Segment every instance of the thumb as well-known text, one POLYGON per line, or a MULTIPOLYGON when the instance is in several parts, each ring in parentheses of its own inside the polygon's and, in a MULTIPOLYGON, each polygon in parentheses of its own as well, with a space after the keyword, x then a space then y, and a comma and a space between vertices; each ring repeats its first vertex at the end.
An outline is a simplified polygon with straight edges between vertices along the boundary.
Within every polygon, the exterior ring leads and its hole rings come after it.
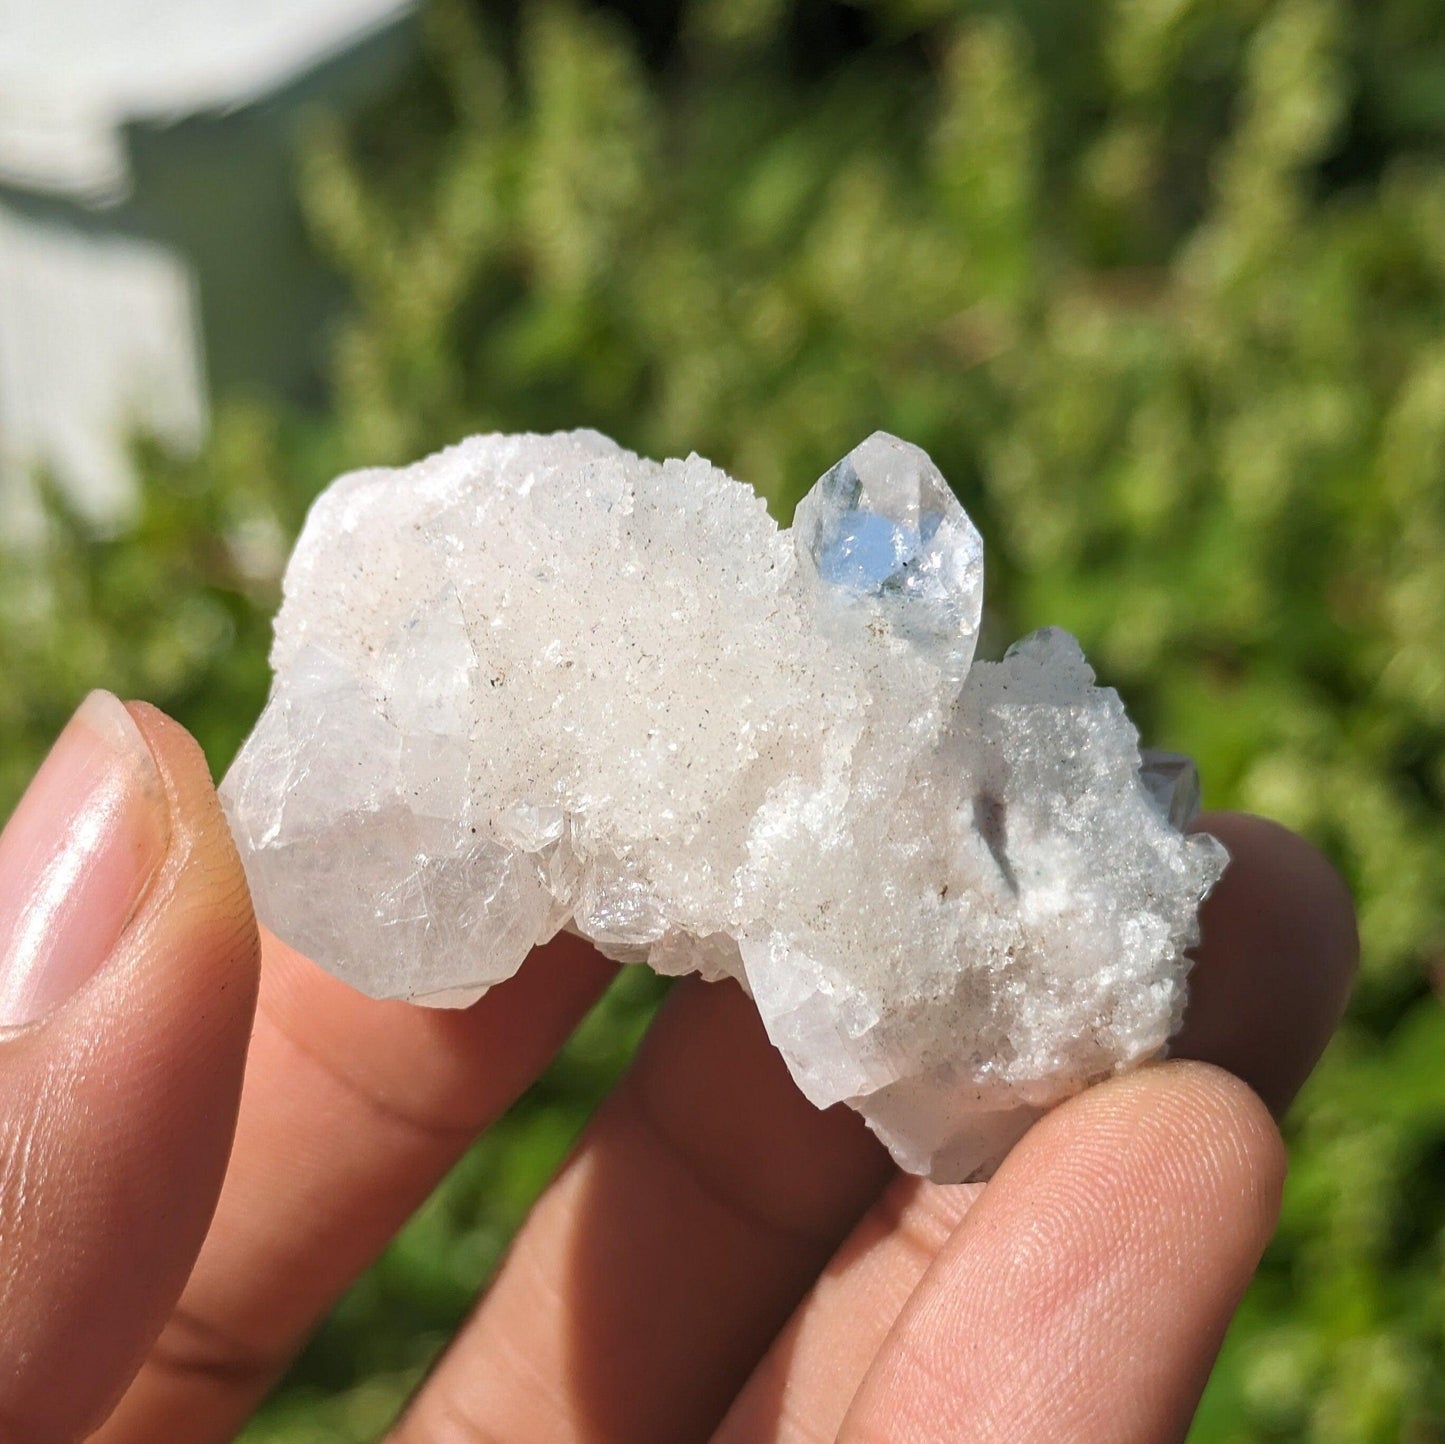
POLYGON ((210 1221, 229 1154, 255 998, 259 947, 248 893, 199 748, 179 726, 153 709, 98 692, 87 699, 59 739, 0 838, 0 1442, 69 1444, 98 1425, 130 1379, 180 1293, 210 1221))

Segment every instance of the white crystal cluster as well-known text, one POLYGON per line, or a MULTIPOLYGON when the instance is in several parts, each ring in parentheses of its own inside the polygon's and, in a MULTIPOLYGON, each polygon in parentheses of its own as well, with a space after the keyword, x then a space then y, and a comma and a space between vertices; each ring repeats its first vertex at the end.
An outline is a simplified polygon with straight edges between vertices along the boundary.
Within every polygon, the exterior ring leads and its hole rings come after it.
POLYGON ((1179 1020, 1199 903, 1223 869, 1224 851, 1210 837, 1182 835, 1191 770, 1173 758, 1141 765, 1136 734, 1113 690, 1099 688, 1074 639, 1055 629, 1028 636, 998 662, 973 661, 984 584, 982 541, 926 454, 879 432, 819 480, 789 530, 777 527, 754 492, 697 456, 657 465, 593 433, 478 437, 406 469, 344 476, 316 502, 289 568, 275 637, 273 696, 222 788, 261 919, 292 944, 371 995, 460 1004, 516 972, 533 946, 569 926, 614 958, 741 983, 801 1089, 819 1107, 845 1101, 860 1111, 906 1169, 952 1180, 984 1172, 1038 1112, 1093 1080, 1158 1054, 1179 1020))

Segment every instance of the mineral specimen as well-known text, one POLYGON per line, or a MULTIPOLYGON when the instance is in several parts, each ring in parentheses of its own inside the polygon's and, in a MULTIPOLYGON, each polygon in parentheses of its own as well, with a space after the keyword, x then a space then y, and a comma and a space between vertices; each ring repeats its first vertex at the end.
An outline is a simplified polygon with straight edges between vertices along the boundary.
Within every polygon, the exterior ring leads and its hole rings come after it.
POLYGON ((344 476, 316 502, 288 570, 273 652, 274 692, 222 789, 261 919, 291 943, 369 994, 455 1006, 514 974, 532 947, 568 926, 614 958, 741 984, 802 1091, 819 1107, 845 1101, 862 1113, 904 1168, 951 1180, 983 1174, 1040 1111, 1096 1079, 1160 1054, 1180 1017, 1199 904, 1225 865, 1215 840, 1179 831, 1194 804, 1188 760, 1156 755, 1142 772, 1136 733, 1113 690, 1098 688, 1075 640, 1057 629, 1031 634, 998 661, 973 661, 981 614, 984 552, 977 532, 925 452, 879 432, 822 477, 799 507, 793 530, 778 529, 753 491, 698 457, 654 464, 593 433, 477 437, 409 468, 344 476))

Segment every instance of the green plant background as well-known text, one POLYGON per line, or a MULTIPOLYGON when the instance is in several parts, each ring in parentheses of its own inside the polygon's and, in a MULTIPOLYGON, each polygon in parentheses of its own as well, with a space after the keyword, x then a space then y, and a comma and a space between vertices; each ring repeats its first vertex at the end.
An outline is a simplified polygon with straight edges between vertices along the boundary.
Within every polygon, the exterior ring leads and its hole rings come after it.
MULTIPOLYGON (((878 425, 929 447, 989 539, 991 629, 999 639, 1049 621, 1072 628, 1154 741, 1198 756, 1209 801, 1275 815, 1327 847, 1359 899, 1364 966, 1350 1018, 1288 1125, 1294 1161, 1280 1230, 1228 1341, 1191 1438, 1202 1443, 1445 1440, 1445 647, 1445 8, 1430 0, 668 0, 587 6, 579 0, 437 0, 424 12, 425 53, 385 102, 344 130, 319 117, 298 160, 298 191, 312 238, 355 296, 335 343, 325 415, 225 396, 206 455, 183 466, 148 453, 141 516, 122 536, 97 536, 56 502, 51 544, 0 565, 0 812, 3 816, 73 704, 94 683, 153 699, 193 728, 221 769, 260 708, 278 566, 310 495, 347 465, 403 461, 474 430, 593 425, 654 456, 700 451, 760 486, 783 518, 812 478, 878 425)), ((453 1327, 539 1186, 644 1027, 657 987, 628 976, 504 1125, 482 1141, 334 1315, 246 1435, 249 1444, 363 1440, 378 1432, 453 1327)))

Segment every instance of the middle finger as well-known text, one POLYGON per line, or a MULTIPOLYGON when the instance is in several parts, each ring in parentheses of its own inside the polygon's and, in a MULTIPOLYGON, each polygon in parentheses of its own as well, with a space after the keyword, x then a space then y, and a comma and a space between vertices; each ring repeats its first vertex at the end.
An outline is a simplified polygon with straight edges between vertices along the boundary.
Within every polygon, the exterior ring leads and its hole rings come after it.
POLYGON ((528 1220, 494 1285, 428 1381, 396 1433, 393 1444, 431 1444, 447 1438, 506 1439, 510 1444, 705 1439, 822 1266, 890 1177, 891 1163, 855 1113, 840 1107, 820 1113, 797 1091, 751 1004, 735 985, 688 981, 674 989, 634 1062, 528 1220))

